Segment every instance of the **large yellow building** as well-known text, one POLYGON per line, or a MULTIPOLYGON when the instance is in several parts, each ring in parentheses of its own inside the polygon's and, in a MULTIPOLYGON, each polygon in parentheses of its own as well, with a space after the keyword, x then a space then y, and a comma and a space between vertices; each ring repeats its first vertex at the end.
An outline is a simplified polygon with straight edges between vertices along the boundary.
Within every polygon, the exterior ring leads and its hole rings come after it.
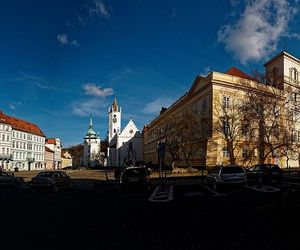
POLYGON ((246 166, 260 162, 272 162, 284 167, 288 165, 294 167, 299 166, 298 142, 300 141, 300 127, 295 116, 298 117, 297 108, 299 85, 300 60, 285 52, 281 52, 265 64, 266 72, 266 80, 254 78, 234 67, 224 73, 212 72, 205 77, 197 76, 188 92, 176 101, 167 109, 162 109, 161 114, 144 128, 144 161, 159 164, 160 144, 165 144, 164 164, 169 166, 173 164, 177 166, 198 165, 212 166, 219 164, 237 163, 246 166), (287 122, 287 115, 292 110, 294 123, 287 122), (293 143, 289 143, 289 130, 291 130, 293 143), (260 113, 253 114, 255 110, 260 113), (265 110, 270 109, 269 113, 265 110))

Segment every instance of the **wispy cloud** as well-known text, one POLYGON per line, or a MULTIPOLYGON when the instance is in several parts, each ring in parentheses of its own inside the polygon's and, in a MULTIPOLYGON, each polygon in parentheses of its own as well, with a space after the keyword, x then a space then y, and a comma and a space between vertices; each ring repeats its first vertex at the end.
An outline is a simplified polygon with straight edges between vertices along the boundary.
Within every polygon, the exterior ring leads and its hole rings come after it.
POLYGON ((12 110, 16 109, 17 107, 21 105, 21 102, 13 102, 15 103, 8 104, 9 108, 12 110))
POLYGON ((102 97, 110 96, 114 94, 114 92, 112 88, 102 88, 101 86, 97 86, 93 83, 88 83, 84 85, 83 88, 85 90, 85 94, 88 95, 102 97))
POLYGON ((148 114, 156 114, 160 112, 162 107, 169 107, 172 103, 174 100, 168 97, 158 97, 158 98, 147 104, 146 105, 144 109, 144 112, 148 114))
POLYGON ((200 74, 200 76, 205 76, 206 77, 211 71, 211 66, 208 66, 204 68, 204 69, 200 74))
POLYGON ((97 1, 93 1, 92 5, 87 6, 88 12, 90 17, 98 16, 106 18, 110 17, 110 14, 108 9, 102 0, 95 0, 97 1))
MULTIPOLYGON (((244 64, 251 60, 259 60, 268 56, 272 53, 277 50, 277 45, 279 41, 286 33, 288 29, 288 25, 298 11, 297 4, 299 0, 276 0, 272 1, 266 0, 255 0, 247 2, 244 10, 241 14, 236 23, 225 25, 219 30, 217 36, 218 42, 224 43, 226 51, 233 52, 234 55, 244 64)), ((234 7, 236 5, 237 1, 232 1, 234 7)))
POLYGON ((60 45, 61 46, 63 47, 64 46, 79 47, 79 42, 77 40, 73 40, 69 41, 68 35, 64 33, 60 34, 57 35, 57 40, 60 45))
POLYGON ((177 10, 174 8, 172 8, 170 16, 171 19, 175 19, 177 16, 177 10))
POLYGON ((106 97, 110 96, 114 94, 114 92, 112 88, 103 88, 93 83, 86 83, 88 84, 84 84, 82 88, 83 88, 85 96, 90 96, 90 98, 78 101, 72 105, 72 113, 79 116, 84 117, 90 115, 91 113, 95 115, 95 116, 99 116, 103 117, 106 116, 106 112, 107 102, 106 97))
POLYGON ((55 86, 44 79, 40 77, 27 74, 28 73, 20 72, 19 70, 18 75, 18 76, 14 78, 9 80, 10 81, 15 82, 19 82, 24 83, 31 84, 43 89, 52 90, 57 90, 57 88, 55 86))
POLYGON ((123 67, 122 67, 111 74, 109 76, 109 80, 107 80, 111 83, 116 83, 121 81, 127 78, 130 74, 134 73, 133 69, 129 68, 131 67, 125 66, 123 67))
POLYGON ((107 106, 106 102, 102 99, 98 98, 93 98, 91 99, 83 100, 77 103, 73 104, 72 109, 72 113, 78 116, 83 117, 90 116, 88 115, 92 114, 96 116, 102 116, 102 117, 106 116, 106 111, 105 107, 107 106))
POLYGON ((78 10, 75 14, 76 17, 78 22, 83 26, 89 25, 90 24, 95 21, 98 21, 99 19, 104 20, 109 20, 111 16, 112 10, 112 8, 106 5, 103 0, 94 0, 87 4, 82 5, 80 10, 78 10))

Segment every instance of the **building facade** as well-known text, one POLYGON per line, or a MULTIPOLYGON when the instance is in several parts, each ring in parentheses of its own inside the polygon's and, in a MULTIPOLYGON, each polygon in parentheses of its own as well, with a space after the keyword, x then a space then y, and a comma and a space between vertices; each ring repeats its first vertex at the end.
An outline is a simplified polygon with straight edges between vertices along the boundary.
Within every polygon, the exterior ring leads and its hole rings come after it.
POLYGON ((54 168, 52 169, 61 169, 61 153, 62 147, 61 142, 59 138, 47 138, 46 141, 46 147, 47 147, 54 152, 53 163, 54 168))
POLYGON ((65 149, 62 149, 61 160, 62 158, 62 168, 70 166, 73 166, 73 158, 71 154, 65 149))
POLYGON ((12 117, 0 112, 0 128, 1 138, 0 136, 1 152, 0 161, 2 166, 4 170, 13 170, 17 168, 19 170, 30 170, 43 169, 44 165, 45 141, 45 135, 38 126, 34 124, 18 118, 12 117))
POLYGON ((96 134, 96 133, 93 128, 93 120, 91 115, 90 119, 89 128, 85 135, 84 140, 84 144, 83 142, 84 147, 83 162, 83 166, 88 167, 95 167, 99 165, 100 164, 100 160, 101 154, 100 156, 101 143, 99 134, 96 134))
POLYGON ((294 117, 298 116, 300 110, 297 110, 298 98, 300 93, 299 84, 300 60, 286 52, 282 52, 265 64, 265 80, 259 80, 245 73, 234 67, 224 73, 218 72, 212 72, 205 76, 197 76, 188 92, 175 102, 167 109, 162 110, 161 114, 144 128, 144 161, 159 164, 160 160, 160 145, 165 144, 164 160, 166 165, 185 166, 189 165, 196 166, 202 165, 211 166, 232 163, 232 158, 236 164, 247 166, 261 162, 264 156, 264 162, 276 163, 282 167, 290 166, 294 167, 299 166, 299 151, 292 149, 300 140, 300 132, 299 120, 293 119, 293 124, 288 124, 287 114, 292 112, 294 117), (287 141, 279 143, 279 139, 288 135, 288 126, 293 127, 293 143, 289 145, 287 141), (254 112, 246 114, 255 103, 259 117, 254 116, 254 112), (277 129, 281 131, 277 136, 274 132, 268 137, 267 133, 277 129), (266 111, 268 105, 272 107, 272 113, 266 111), (262 100, 269 100, 269 103, 263 103, 262 100))
POLYGON ((131 118, 122 131, 121 126, 122 108, 118 106, 116 96, 113 103, 108 110, 108 138, 107 165, 112 167, 119 166, 123 166, 125 163, 130 164, 134 164, 143 161, 143 136, 138 129, 131 118))
POLYGON ((45 166, 45 170, 54 170, 55 168, 54 160, 55 152, 46 146, 45 147, 45 158, 44 156, 45 164, 44 162, 45 166))

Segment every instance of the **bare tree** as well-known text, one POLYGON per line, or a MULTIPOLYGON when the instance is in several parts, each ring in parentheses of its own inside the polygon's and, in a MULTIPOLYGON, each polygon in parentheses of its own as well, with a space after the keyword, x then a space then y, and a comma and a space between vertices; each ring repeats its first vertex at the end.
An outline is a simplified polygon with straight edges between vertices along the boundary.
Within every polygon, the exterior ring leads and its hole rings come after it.
POLYGON ((249 85, 246 90, 246 105, 248 108, 247 113, 248 117, 251 117, 251 126, 257 129, 251 138, 251 142, 258 150, 258 159, 259 163, 264 163, 271 158, 279 158, 279 156, 284 156, 288 157, 298 152, 299 147, 296 142, 295 137, 295 129, 298 118, 295 118, 295 113, 299 112, 296 110, 298 106, 291 97, 299 96, 299 89, 292 88, 287 86, 283 89, 283 83, 280 79, 276 71, 272 72, 267 72, 266 77, 262 74, 257 73, 253 76, 257 78, 258 84, 254 87, 249 85))

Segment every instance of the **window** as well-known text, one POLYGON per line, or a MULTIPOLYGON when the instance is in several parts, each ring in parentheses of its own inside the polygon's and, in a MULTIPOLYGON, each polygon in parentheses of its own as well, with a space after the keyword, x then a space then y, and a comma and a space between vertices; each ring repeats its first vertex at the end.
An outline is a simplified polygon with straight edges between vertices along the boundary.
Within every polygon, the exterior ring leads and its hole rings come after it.
POLYGON ((298 82, 298 72, 296 68, 291 68, 290 71, 290 77, 291 81, 298 82))
POLYGON ((229 103, 230 99, 229 96, 224 96, 223 99, 223 108, 229 108, 229 103))
POLYGON ((9 135, 7 135, 7 141, 9 141, 9 135))
POLYGON ((300 142, 300 130, 298 130, 298 136, 297 141, 300 142))
POLYGON ((5 135, 3 133, 2 137, 2 141, 5 141, 5 135))
POLYGON ((223 123, 223 132, 225 136, 228 136, 229 132, 229 124, 228 120, 224 120, 223 123))
POLYGON ((15 147, 15 141, 13 141, 12 146, 14 149, 15 147))
POLYGON ((226 147, 223 147, 222 151, 223 155, 223 157, 224 157, 228 158, 229 156, 228 147, 224 146, 226 147))
POLYGON ((249 153, 247 148, 243 148, 242 155, 243 159, 245 160, 249 159, 249 153))

